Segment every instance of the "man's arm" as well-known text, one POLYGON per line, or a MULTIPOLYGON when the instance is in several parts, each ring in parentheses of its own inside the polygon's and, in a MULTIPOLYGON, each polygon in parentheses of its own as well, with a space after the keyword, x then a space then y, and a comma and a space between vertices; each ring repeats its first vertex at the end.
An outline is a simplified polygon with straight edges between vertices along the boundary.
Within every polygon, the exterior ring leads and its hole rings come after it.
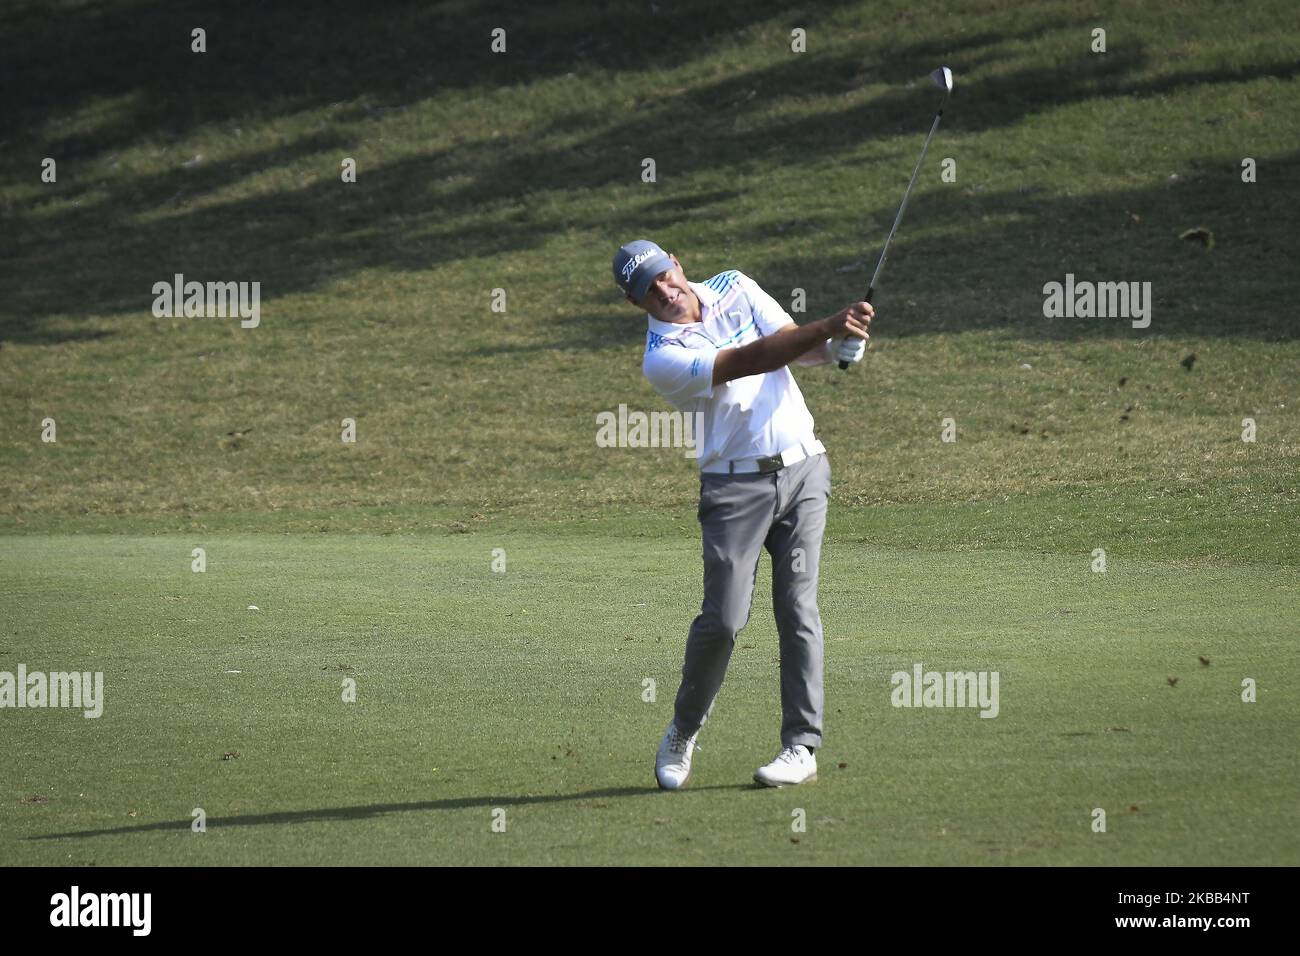
POLYGON ((826 349, 829 359, 829 347, 825 341, 837 336, 848 335, 867 339, 870 323, 875 311, 869 303, 859 302, 830 317, 803 325, 788 325, 776 332, 740 348, 723 349, 717 353, 714 360, 712 381, 715 386, 740 378, 776 370, 817 349, 826 349))
POLYGON ((833 340, 828 339, 824 342, 815 346, 795 359, 794 363, 801 366, 815 366, 831 362, 833 358, 833 340))

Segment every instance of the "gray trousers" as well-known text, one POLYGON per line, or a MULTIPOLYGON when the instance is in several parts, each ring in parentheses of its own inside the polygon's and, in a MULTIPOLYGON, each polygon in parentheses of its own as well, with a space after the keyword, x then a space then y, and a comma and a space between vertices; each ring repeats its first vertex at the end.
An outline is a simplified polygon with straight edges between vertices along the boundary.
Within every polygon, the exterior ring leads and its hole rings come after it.
POLYGON ((687 640, 682 680, 675 703, 675 721, 680 732, 690 735, 704 724, 720 689, 738 633, 749 620, 760 552, 765 546, 772 558, 773 606, 779 635, 783 746, 820 747, 823 723, 823 632, 816 598, 820 555, 830 488, 830 467, 825 454, 817 454, 771 474, 702 474, 699 514, 703 540, 704 601, 687 640))

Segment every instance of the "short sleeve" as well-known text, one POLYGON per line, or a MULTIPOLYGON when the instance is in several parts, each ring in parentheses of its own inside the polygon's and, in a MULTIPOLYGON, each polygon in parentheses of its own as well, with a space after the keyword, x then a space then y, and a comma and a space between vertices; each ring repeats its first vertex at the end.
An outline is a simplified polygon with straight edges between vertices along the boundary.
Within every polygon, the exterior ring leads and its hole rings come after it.
POLYGON ((796 323, 793 319, 778 302, 767 293, 751 278, 741 273, 739 277, 742 287, 750 301, 753 315, 760 331, 764 335, 770 335, 787 326, 796 323))
POLYGON ((709 397, 712 392, 713 367, 717 349, 710 346, 702 348, 688 348, 672 343, 667 343, 647 353, 643 365, 644 374, 656 391, 681 410, 690 405, 697 399, 709 397))

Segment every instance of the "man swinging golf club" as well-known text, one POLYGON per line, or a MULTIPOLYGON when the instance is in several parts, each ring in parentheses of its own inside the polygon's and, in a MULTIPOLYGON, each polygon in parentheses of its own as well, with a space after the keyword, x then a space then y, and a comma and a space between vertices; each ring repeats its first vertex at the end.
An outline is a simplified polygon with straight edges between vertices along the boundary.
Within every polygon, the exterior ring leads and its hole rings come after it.
POLYGON ((787 365, 860 361, 874 310, 861 301, 830 317, 800 326, 756 282, 738 271, 725 271, 702 283, 688 281, 677 258, 646 239, 622 245, 613 261, 614 279, 628 300, 649 314, 643 371, 654 388, 680 411, 702 415, 702 433, 695 436, 700 472, 699 519, 703 535, 704 595, 701 611, 691 627, 673 716, 656 756, 655 771, 659 787, 679 790, 688 780, 696 738, 715 702, 738 634, 748 621, 760 552, 765 546, 772 559, 773 605, 779 634, 782 717, 780 755, 753 775, 758 784, 780 787, 814 780, 823 724, 823 636, 817 601, 818 566, 830 488, 830 467, 799 388, 787 365))

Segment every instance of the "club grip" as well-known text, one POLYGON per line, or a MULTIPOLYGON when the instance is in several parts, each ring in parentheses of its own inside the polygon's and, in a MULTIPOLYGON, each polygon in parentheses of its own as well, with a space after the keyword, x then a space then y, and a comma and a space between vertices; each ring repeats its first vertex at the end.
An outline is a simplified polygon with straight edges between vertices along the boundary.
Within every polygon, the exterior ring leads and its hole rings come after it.
MULTIPOLYGON (((863 301, 869 303, 870 303, 874 291, 874 287, 869 287, 863 301)), ((842 359, 839 363, 839 368, 843 370, 847 369, 851 363, 842 359)))

